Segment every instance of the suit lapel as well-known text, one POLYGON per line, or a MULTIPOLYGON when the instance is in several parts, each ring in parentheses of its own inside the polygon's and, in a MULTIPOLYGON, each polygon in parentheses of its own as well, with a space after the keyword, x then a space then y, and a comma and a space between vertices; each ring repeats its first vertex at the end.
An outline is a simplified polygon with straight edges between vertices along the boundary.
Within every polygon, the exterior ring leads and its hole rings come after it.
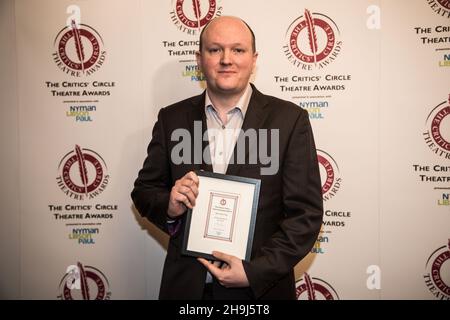
POLYGON ((192 99, 193 106, 187 116, 188 125, 189 131, 193 137, 191 140, 191 145, 193 165, 193 170, 213 171, 209 150, 209 143, 207 138, 204 142, 203 137, 207 129, 206 118, 204 107, 205 103, 205 92, 202 94, 192 99), (201 122, 201 133, 198 126, 198 125, 201 122), (208 150, 204 156, 203 152, 204 150, 208 150), (195 153, 197 153, 198 160, 195 157, 195 153), (205 159, 203 158, 205 155, 205 159))
MULTIPOLYGON (((230 161, 234 158, 234 162, 229 164, 227 168, 226 174, 231 175, 239 175, 239 172, 242 165, 236 164, 237 157, 236 153, 238 143, 242 142, 243 137, 242 133, 249 129, 253 129, 257 130, 262 127, 262 125, 267 117, 267 112, 265 112, 265 108, 268 103, 267 98, 252 85, 252 89, 253 91, 246 114, 244 120, 241 133, 235 146, 230 161)), ((249 154, 249 148, 245 148, 245 160, 248 164, 249 154)))

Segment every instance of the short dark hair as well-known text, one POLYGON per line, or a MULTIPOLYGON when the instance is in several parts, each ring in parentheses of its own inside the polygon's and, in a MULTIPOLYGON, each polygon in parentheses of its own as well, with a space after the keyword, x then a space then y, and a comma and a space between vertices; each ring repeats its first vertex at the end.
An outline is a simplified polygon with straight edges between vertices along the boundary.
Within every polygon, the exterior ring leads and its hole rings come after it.
MULTIPOLYGON (((252 40, 252 49, 255 54, 256 51, 256 42, 255 35, 253 31, 249 25, 243 20, 239 18, 247 27, 251 34, 252 40)), ((215 20, 214 18, 207 23, 201 31, 199 39, 199 49, 201 53, 203 45, 203 40, 202 40, 204 32, 208 27, 211 22, 215 20)))

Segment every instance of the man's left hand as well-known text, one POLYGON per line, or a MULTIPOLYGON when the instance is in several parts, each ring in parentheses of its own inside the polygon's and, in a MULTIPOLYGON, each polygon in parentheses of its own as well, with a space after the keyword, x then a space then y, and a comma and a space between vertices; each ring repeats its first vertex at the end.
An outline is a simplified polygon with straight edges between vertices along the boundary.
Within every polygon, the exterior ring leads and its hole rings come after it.
POLYGON ((224 262, 224 264, 219 268, 216 263, 210 262, 203 258, 198 258, 198 261, 204 265, 208 270, 218 281, 222 285, 228 288, 237 287, 248 287, 249 283, 245 272, 243 267, 242 260, 234 256, 223 253, 217 251, 213 251, 212 253, 214 257, 224 262))

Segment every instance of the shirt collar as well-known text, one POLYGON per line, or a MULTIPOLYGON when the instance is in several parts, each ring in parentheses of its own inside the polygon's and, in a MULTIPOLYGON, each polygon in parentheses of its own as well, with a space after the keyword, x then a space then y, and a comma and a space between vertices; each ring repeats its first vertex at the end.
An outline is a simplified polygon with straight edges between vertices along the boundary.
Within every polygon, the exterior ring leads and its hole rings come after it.
MULTIPOLYGON (((243 119, 244 118, 249 105, 251 96, 253 91, 250 84, 248 84, 247 87, 237 103, 230 111, 231 111, 237 108, 241 111, 242 115, 243 119)), ((207 111, 208 107, 212 107, 215 111, 215 108, 208 94, 208 91, 206 91, 205 100, 205 112, 207 111)))

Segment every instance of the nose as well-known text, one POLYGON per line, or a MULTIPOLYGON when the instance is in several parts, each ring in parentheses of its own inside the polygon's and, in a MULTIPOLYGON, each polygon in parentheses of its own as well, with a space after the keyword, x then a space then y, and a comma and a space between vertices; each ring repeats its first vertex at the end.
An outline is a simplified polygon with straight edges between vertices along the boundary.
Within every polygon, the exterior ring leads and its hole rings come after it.
POLYGON ((227 65, 231 64, 231 54, 230 50, 227 49, 222 51, 222 54, 220 62, 223 65, 227 65))

